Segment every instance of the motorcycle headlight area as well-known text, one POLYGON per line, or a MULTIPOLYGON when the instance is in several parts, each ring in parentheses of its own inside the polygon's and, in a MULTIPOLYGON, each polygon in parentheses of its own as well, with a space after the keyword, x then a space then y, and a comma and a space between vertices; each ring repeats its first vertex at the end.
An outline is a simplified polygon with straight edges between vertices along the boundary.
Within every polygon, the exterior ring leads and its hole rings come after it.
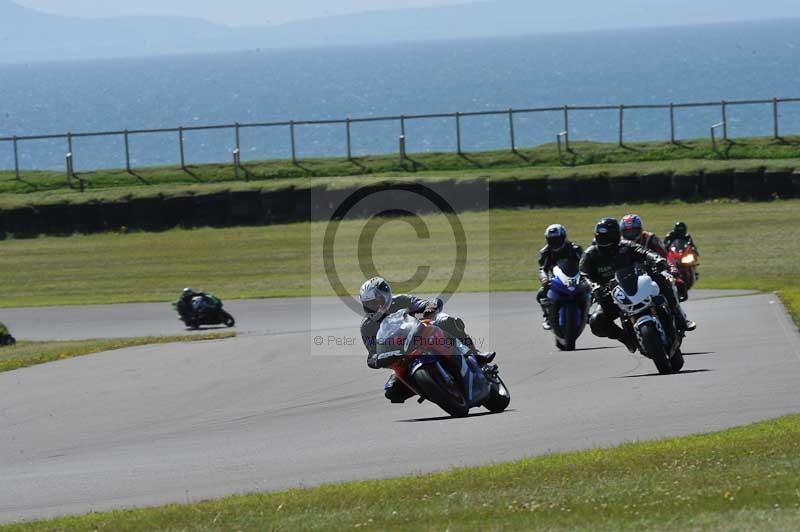
POLYGON ((681 263, 686 265, 690 265, 695 263, 695 259, 696 260, 694 255, 687 255, 681 259, 681 263))
POLYGON ((616 304, 626 312, 632 314, 651 306, 651 297, 649 296, 637 303, 633 302, 621 288, 618 287, 612 291, 612 296, 616 304))

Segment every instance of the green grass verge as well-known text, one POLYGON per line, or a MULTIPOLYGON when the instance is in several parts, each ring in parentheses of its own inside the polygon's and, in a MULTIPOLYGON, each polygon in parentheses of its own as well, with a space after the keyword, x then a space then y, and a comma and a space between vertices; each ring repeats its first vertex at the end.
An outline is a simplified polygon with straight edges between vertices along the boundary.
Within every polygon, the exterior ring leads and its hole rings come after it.
POLYGON ((795 530, 800 522, 800 416, 793 416, 712 434, 625 445, 616 448, 551 455, 509 463, 390 480, 359 482, 279 493, 240 496, 195 504, 87 515, 7 527, 8 532, 51 530, 67 531, 232 530, 562 530, 612 531, 627 530, 795 530))
MULTIPOLYGON (((300 223, 276 226, 216 229, 176 230, 159 233, 106 234, 9 240, 0 243, 0 271, 4 271, 0 307, 163 301, 172 300, 184 285, 212 291, 225 299, 333 294, 319 259, 324 223, 300 223)), ((800 240, 788 236, 793 228, 800 227, 800 199, 769 202, 714 201, 689 204, 681 202, 607 207, 498 210, 460 215, 471 245, 468 265, 460 291, 534 290, 537 253, 547 225, 557 221, 567 226, 573 239, 586 245, 591 239, 594 224, 601 216, 638 212, 649 228, 663 235, 679 218, 687 222, 701 249, 701 288, 745 288, 779 292, 797 317, 800 311, 800 240)), ((412 278, 418 262, 408 257, 422 257, 432 264, 428 280, 420 287, 398 281, 396 289, 425 293, 440 290, 451 276, 455 250, 449 224, 440 215, 423 217, 431 233, 429 239, 418 239, 410 224, 394 219, 377 229, 375 259, 378 270, 393 280, 412 278)), ((345 287, 353 293, 365 277, 355 257, 359 257, 358 239, 366 221, 357 220, 341 223, 335 253, 339 274, 345 287)))
POLYGON ((230 332, 175 336, 162 336, 131 338, 41 342, 19 341, 15 346, 0 347, 0 373, 40 364, 92 354, 139 346, 183 342, 189 342, 224 339, 234 337, 236 333, 230 332))
POLYGON ((24 172, 19 182, 12 172, 0 172, 0 208, 10 208, 22 205, 121 199, 166 194, 199 193, 233 189, 273 189, 291 186, 304 187, 320 185, 334 187, 378 179, 419 179, 432 180, 452 177, 506 179, 526 179, 605 175, 647 175, 657 173, 696 173, 707 170, 751 169, 758 167, 780 170, 800 168, 800 136, 779 140, 760 138, 738 139, 715 152, 707 140, 684 141, 677 145, 662 142, 632 143, 622 148, 617 145, 587 142, 573 142, 568 167, 560 164, 555 146, 550 144, 528 149, 481 152, 460 155, 453 153, 427 153, 410 155, 412 162, 402 165, 396 155, 358 157, 352 160, 344 158, 306 159, 297 164, 282 160, 246 163, 251 182, 245 182, 243 171, 236 177, 230 164, 191 165, 188 173, 177 166, 136 169, 136 177, 121 170, 109 170, 81 173, 87 184, 86 193, 68 189, 63 172, 24 172))

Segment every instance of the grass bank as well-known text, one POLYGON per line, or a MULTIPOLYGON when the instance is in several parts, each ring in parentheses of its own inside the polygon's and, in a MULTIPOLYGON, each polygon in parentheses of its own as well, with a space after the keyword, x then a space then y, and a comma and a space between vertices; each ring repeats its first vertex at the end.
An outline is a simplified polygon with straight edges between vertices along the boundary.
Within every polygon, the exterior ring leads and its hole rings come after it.
POLYGON ((142 337, 134 338, 42 342, 20 341, 15 345, 0 348, 0 373, 40 364, 92 354, 139 346, 183 342, 191 342, 224 339, 234 337, 236 333, 230 332, 194 335, 142 337))
POLYGON ((51 530, 141 531, 148 530, 242 530, 564 530, 611 531, 628 530, 794 530, 800 520, 800 416, 793 416, 717 433, 621 446, 616 448, 554 455, 508 463, 391 480, 360 482, 270 494, 240 496, 195 504, 98 514, 13 526, 3 529, 12 532, 51 530))
POLYGON ((551 144, 526 149, 468 153, 432 153, 412 154, 409 161, 401 164, 398 155, 367 156, 351 159, 341 158, 305 159, 297 163, 286 160, 261 161, 245 163, 246 170, 235 174, 230 164, 193 165, 184 170, 177 166, 142 168, 130 174, 123 170, 106 170, 78 173, 86 182, 86 192, 69 189, 63 171, 41 171, 23 172, 21 181, 16 180, 13 172, 0 171, 0 208, 65 202, 114 201, 131 197, 147 197, 162 194, 208 193, 221 190, 263 189, 268 190, 292 186, 298 187, 319 186, 339 187, 381 179, 404 180, 433 180, 453 177, 503 179, 524 179, 581 177, 603 175, 649 175, 659 173, 695 174, 703 171, 748 170, 754 168, 781 170, 800 168, 800 137, 787 137, 780 140, 765 138, 738 139, 715 150, 707 140, 684 141, 678 144, 664 142, 632 143, 622 147, 612 144, 573 141, 565 165, 559 160, 555 145, 551 144))
MULTIPOLYGON (((334 294, 321 263, 321 236, 327 226, 321 223, 302 223, 277 226, 216 229, 176 230, 159 233, 104 234, 13 240, 1 242, 0 269, 3 273, 1 307, 164 301, 172 300, 184 285, 212 291, 225 299, 334 294)), ((636 212, 644 218, 647 227, 663 235, 678 219, 686 221, 701 250, 701 288, 745 288, 779 292, 797 317, 800 312, 800 239, 784 237, 800 224, 800 199, 757 203, 728 201, 625 205, 609 207, 496 210, 459 216, 468 237, 470 255, 460 291, 533 290, 537 255, 546 226, 557 221, 566 225, 572 238, 585 245, 591 240, 594 223, 602 216, 636 212)), ((374 234, 378 246, 374 255, 377 269, 391 280, 412 279, 420 261, 431 265, 427 280, 422 284, 397 282, 396 289, 430 293, 443 289, 453 270, 455 248, 449 224, 440 216, 424 216, 431 238, 419 239, 412 226, 400 219, 366 227, 367 220, 346 221, 340 225, 334 256, 342 283, 350 293, 357 290, 364 278, 359 261, 370 254, 359 244, 361 233, 374 234)))

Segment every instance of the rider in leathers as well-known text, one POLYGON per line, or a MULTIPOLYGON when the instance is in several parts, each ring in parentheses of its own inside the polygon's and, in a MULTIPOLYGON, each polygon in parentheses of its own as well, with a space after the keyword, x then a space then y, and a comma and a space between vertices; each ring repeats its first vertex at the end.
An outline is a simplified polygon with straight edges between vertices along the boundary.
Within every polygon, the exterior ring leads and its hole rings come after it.
MULTIPOLYGON (((481 353, 476 348, 474 342, 464 329, 464 323, 461 319, 452 317, 442 312, 443 303, 440 299, 432 300, 424 299, 411 295, 398 295, 393 297, 389 283, 379 277, 366 281, 360 290, 360 298, 366 315, 361 324, 361 336, 368 353, 367 363, 370 368, 379 369, 388 367, 395 361, 392 355, 385 356, 377 354, 376 337, 384 318, 400 310, 405 310, 411 314, 424 314, 435 315, 435 324, 453 337, 457 338, 470 349, 477 362, 482 366, 491 363, 497 353, 481 353)), ((402 403, 416 394, 392 374, 384 386, 386 398, 393 403, 402 403)))
POLYGON ((580 263, 580 272, 593 284, 595 297, 601 308, 590 317, 590 326, 595 336, 612 338, 621 341, 633 354, 637 347, 637 342, 630 332, 616 325, 614 320, 620 316, 619 310, 613 301, 607 287, 617 271, 635 264, 643 265, 652 278, 658 285, 662 294, 667 300, 676 318, 676 324, 681 334, 685 331, 690 331, 696 329, 696 324, 686 319, 674 291, 672 279, 668 272, 669 266, 664 258, 632 242, 622 240, 619 224, 615 218, 604 218, 597 224, 595 234, 595 244, 586 251, 580 263))
POLYGON ((545 236, 548 245, 541 249, 539 253, 539 262, 538 278, 542 286, 537 295, 537 299, 541 306, 544 320, 542 326, 546 331, 551 329, 548 314, 549 301, 547 297, 554 268, 560 260, 567 259, 579 262, 583 254, 582 246, 569 241, 566 229, 561 224, 553 224, 546 229, 545 236))

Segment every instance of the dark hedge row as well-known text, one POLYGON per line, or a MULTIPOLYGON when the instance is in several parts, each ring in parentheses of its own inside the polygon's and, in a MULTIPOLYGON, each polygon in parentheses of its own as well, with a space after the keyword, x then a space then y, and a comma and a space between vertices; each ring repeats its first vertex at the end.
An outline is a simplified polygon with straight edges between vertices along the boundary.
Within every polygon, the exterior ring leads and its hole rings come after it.
MULTIPOLYGON (((42 234, 57 235, 100 232, 125 229, 156 231, 179 227, 212 227, 262 225, 306 221, 319 215, 323 218, 348 197, 358 190, 366 194, 387 189, 388 184, 338 190, 288 188, 272 191, 234 191, 203 195, 161 196, 114 202, 93 202, 77 204, 58 204, 18 208, 0 212, 0 239, 10 234, 19 237, 30 237, 42 234)), ((682 199, 736 198, 750 200, 800 197, 800 172, 738 171, 692 175, 665 175, 493 181, 477 180, 449 180, 431 185, 457 212, 490 208, 540 206, 580 206, 682 199)), ((399 188, 414 188, 420 185, 405 185, 399 188)), ((359 215, 358 210, 348 215, 359 215)))

